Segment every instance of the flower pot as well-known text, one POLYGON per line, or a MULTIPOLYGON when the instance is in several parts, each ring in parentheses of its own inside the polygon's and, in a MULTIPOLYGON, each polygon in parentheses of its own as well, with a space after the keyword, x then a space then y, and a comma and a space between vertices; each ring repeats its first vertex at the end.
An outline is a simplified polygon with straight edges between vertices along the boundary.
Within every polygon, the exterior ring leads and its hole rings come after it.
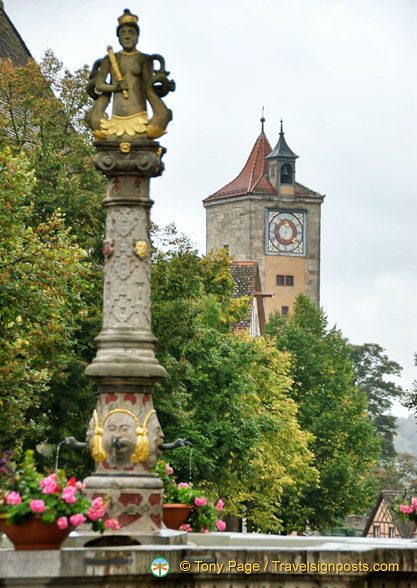
POLYGON ((4 516, 0 516, 0 527, 4 533, 14 545, 16 550, 36 550, 59 549, 69 534, 75 527, 71 524, 65 529, 60 529, 56 522, 50 524, 46 524, 38 517, 33 517, 19 524, 7 524, 4 516))
POLYGON ((167 528, 172 529, 179 529, 180 526, 185 523, 190 513, 190 509, 189 505, 185 504, 163 504, 163 522, 167 528))

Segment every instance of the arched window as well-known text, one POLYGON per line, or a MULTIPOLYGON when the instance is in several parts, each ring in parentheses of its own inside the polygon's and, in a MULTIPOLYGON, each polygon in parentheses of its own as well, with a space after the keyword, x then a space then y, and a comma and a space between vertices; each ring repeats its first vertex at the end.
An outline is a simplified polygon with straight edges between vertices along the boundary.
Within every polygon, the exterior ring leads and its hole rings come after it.
POLYGON ((281 167, 281 171, 280 182, 282 184, 292 184, 293 182, 293 173, 292 168, 289 164, 285 164, 281 167))

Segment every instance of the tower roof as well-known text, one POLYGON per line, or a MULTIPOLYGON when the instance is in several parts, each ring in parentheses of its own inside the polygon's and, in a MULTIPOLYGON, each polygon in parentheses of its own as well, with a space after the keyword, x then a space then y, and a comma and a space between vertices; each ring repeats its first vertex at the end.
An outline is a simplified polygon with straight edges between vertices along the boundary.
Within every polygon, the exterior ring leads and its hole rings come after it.
MULTIPOLYGON (((268 158, 275 157, 290 159, 295 159, 299 157, 288 146, 285 140, 281 119, 281 127, 279 139, 277 144, 273 151, 267 138, 264 132, 264 124, 265 120, 262 114, 261 123, 261 132, 254 145, 247 161, 241 172, 235 179, 213 194, 204 199, 202 203, 238 196, 244 196, 248 194, 266 194, 277 195, 277 191, 269 181, 267 176, 268 166, 268 158)), ((318 197, 322 198, 324 196, 295 181, 295 196, 299 198, 314 197, 318 197)))
POLYGON ((204 200, 205 201, 228 197, 243 195, 255 192, 270 194, 276 194, 276 191, 266 176, 267 170, 267 164, 266 157, 271 151, 271 146, 263 131, 263 122, 261 118, 262 125, 262 129, 260 134, 257 139, 246 163, 239 175, 231 182, 204 200))
POLYGON ((4 10, 4 6, 2 1, 0 1, 0 59, 5 59, 10 58, 15 67, 23 66, 27 66, 28 59, 32 57, 27 47, 16 29, 4 10))
POLYGON ((283 129, 283 123, 282 118, 280 122, 281 124, 278 142, 274 149, 267 157, 272 158, 295 159, 300 157, 294 153, 289 147, 285 139, 283 129))

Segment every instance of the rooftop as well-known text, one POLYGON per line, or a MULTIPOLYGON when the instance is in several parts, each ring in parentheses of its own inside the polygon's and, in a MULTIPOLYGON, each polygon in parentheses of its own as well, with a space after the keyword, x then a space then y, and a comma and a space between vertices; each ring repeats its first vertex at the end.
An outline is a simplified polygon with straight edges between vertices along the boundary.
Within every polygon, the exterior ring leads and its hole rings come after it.
POLYGON ((26 66, 29 58, 32 58, 31 54, 17 30, 5 12, 3 2, 0 0, 0 59, 5 59, 10 58, 14 67, 22 67, 26 66))
MULTIPOLYGON (((277 191, 269 181, 267 173, 268 171, 268 164, 267 159, 273 156, 295 159, 299 157, 288 146, 285 140, 281 122, 281 128, 280 137, 276 146, 273 151, 265 134, 263 126, 264 119, 261 118, 262 126, 261 132, 254 145, 248 159, 239 175, 232 181, 213 194, 204 199, 203 202, 210 202, 214 200, 243 196, 250 194, 256 194, 277 195, 277 191)), ((317 196, 322 197, 322 195, 295 181, 295 197, 313 197, 317 196)))

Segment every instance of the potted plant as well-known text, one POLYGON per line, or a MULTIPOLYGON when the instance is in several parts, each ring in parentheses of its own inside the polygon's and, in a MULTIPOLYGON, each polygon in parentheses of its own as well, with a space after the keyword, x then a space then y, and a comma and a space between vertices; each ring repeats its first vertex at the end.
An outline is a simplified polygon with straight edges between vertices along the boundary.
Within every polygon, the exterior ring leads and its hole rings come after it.
POLYGON ((0 462, 0 527, 15 545, 15 549, 58 549, 71 530, 84 523, 91 523, 93 530, 103 533, 106 528, 116 530, 119 526, 117 519, 106 518, 107 503, 102 496, 89 500, 83 496, 84 484, 72 477, 67 478, 63 470, 45 476, 36 469, 33 451, 28 450, 25 454, 22 464, 18 465, 13 461, 11 452, 7 452, 0 462))
POLYGON ((177 483, 172 466, 160 459, 155 469, 156 474, 161 478, 164 485, 163 523, 169 528, 174 528, 191 532, 196 532, 207 533, 211 531, 223 531, 227 528, 225 522, 219 518, 220 514, 223 510, 224 504, 222 499, 217 500, 215 506, 201 490, 194 488, 193 484, 182 482, 177 483))
POLYGON ((399 515, 402 522, 409 520, 413 522, 417 525, 417 498, 414 497, 408 498, 404 492, 402 499, 398 497, 395 506, 395 510, 399 515))

